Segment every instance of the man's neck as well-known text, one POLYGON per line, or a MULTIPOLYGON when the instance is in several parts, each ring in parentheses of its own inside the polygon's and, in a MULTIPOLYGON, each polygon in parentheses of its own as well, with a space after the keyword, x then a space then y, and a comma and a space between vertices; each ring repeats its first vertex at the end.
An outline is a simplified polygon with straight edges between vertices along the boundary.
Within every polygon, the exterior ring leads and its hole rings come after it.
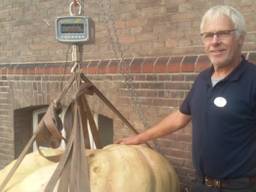
POLYGON ((214 73, 212 74, 212 78, 215 79, 225 78, 227 76, 241 63, 241 58, 240 58, 235 61, 231 62, 231 64, 224 66, 220 67, 214 66, 214 73))

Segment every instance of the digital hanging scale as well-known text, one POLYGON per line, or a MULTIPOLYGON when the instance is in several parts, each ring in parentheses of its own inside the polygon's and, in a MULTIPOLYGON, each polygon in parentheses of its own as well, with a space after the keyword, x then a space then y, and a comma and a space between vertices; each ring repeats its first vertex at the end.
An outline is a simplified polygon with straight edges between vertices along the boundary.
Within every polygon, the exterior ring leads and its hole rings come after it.
POLYGON ((95 29, 94 24, 91 18, 87 16, 66 16, 62 17, 58 17, 56 20, 55 26, 56 32, 56 38, 59 42, 66 43, 76 44, 79 43, 93 43, 95 38, 95 29))

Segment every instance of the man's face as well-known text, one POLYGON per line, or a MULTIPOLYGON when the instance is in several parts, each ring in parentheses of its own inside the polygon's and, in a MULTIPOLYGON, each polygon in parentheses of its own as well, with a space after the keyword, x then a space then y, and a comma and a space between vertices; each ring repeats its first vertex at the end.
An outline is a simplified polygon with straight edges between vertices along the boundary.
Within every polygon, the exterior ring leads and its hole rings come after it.
POLYGON ((213 19, 209 19, 206 21, 204 26, 201 32, 202 36, 202 40, 204 45, 204 49, 214 67, 217 68, 221 68, 235 63, 239 63, 241 54, 241 49, 243 42, 244 38, 241 36, 236 36, 236 29, 235 29, 233 24, 230 19, 226 16, 220 16, 218 17, 213 19))

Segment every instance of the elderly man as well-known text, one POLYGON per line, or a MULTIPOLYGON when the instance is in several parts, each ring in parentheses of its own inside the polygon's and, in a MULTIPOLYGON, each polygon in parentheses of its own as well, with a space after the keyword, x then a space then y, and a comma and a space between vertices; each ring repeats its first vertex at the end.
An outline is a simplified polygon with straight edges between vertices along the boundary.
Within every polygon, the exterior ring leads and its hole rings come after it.
POLYGON ((173 132, 184 127, 192 120, 193 163, 198 176, 197 181, 193 187, 192 192, 208 191, 237 192, 256 192, 256 65, 250 63, 242 56, 241 51, 244 41, 246 33, 246 29, 243 16, 235 9, 229 6, 217 6, 208 10, 203 17, 200 28, 202 40, 205 52, 208 56, 212 66, 199 74, 192 88, 178 111, 172 113, 156 125, 142 133, 137 135, 122 139, 117 143, 126 144, 140 144, 173 132))

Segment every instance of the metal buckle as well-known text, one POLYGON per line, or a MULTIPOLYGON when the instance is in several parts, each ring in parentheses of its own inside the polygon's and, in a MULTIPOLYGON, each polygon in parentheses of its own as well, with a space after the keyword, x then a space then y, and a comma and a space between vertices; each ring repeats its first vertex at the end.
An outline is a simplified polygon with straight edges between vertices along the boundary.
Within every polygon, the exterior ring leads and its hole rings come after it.
POLYGON ((221 188, 221 181, 219 180, 213 179, 206 177, 205 176, 204 182, 205 180, 205 185, 209 187, 216 188, 221 188))

